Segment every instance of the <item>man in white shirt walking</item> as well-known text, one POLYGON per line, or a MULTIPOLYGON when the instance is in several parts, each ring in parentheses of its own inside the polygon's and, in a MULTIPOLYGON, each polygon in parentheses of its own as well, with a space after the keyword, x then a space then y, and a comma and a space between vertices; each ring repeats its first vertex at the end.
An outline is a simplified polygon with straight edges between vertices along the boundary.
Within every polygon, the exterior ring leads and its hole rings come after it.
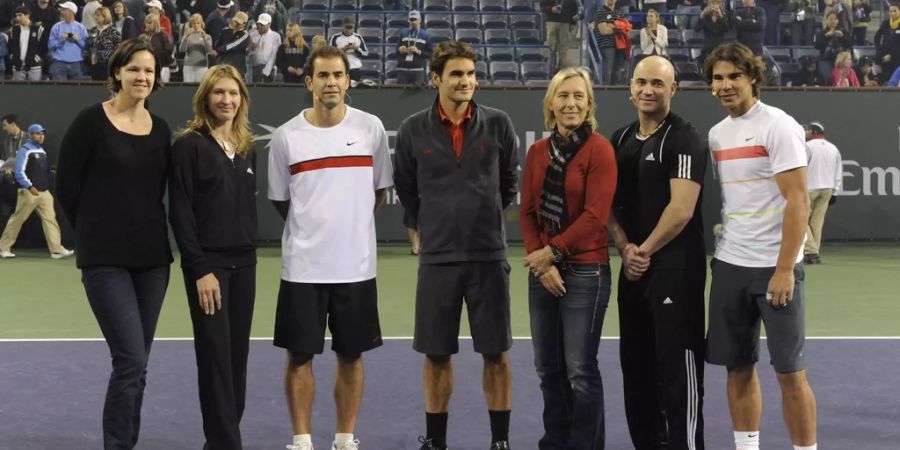
POLYGON ((266 13, 262 13, 257 17, 256 27, 250 34, 250 41, 249 48, 252 72, 251 73, 251 82, 256 83, 270 83, 274 81, 275 69, 275 62, 278 49, 282 42, 281 36, 276 32, 271 29, 272 18, 270 14, 266 13))
POLYGON ((824 221, 828 207, 836 201, 836 192, 842 187, 842 161, 840 153, 837 147, 825 139, 825 133, 824 126, 818 122, 812 122, 804 126, 806 133, 806 145, 808 160, 808 192, 811 207, 806 240, 804 247, 804 264, 817 264, 821 262, 820 251, 824 221))

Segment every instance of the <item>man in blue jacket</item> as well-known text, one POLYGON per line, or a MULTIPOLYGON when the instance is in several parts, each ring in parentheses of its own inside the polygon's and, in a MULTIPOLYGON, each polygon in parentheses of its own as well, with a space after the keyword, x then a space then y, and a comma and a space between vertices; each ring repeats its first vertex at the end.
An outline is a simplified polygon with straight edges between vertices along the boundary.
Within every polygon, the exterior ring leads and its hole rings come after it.
POLYGON ((87 44, 87 31, 83 25, 74 19, 78 8, 71 0, 60 4, 60 15, 62 19, 53 26, 50 32, 48 47, 53 59, 50 68, 50 75, 53 80, 77 80, 83 77, 83 51, 87 44))
POLYGON ((41 220, 45 236, 53 260, 72 255, 73 251, 64 248, 61 244, 60 230, 55 215, 53 196, 49 193, 50 175, 46 152, 42 147, 45 137, 45 130, 41 125, 33 124, 27 130, 30 139, 18 150, 16 157, 15 177, 19 186, 16 209, 10 217, 6 227, 0 239, 0 258, 12 258, 16 256, 10 250, 17 238, 23 224, 36 209, 41 220))

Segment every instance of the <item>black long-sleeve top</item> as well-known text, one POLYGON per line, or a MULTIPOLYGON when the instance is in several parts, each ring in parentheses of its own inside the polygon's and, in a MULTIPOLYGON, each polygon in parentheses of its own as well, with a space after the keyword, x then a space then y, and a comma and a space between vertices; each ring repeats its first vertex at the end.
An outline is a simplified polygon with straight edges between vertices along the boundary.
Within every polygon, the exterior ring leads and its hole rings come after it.
POLYGON ((742 7, 736 9, 733 14, 732 24, 737 34, 737 41, 747 46, 756 54, 761 54, 762 50, 767 18, 763 9, 759 7, 742 7))
POLYGON ((885 19, 881 24, 874 37, 874 42, 876 49, 876 58, 879 65, 885 55, 890 55, 893 60, 900 58, 900 27, 893 29, 890 26, 889 20, 885 19))
POLYGON ((214 138, 207 133, 190 132, 178 138, 173 146, 169 174, 169 218, 181 255, 181 265, 187 276, 198 279, 212 272, 212 268, 238 268, 256 264, 256 247, 257 217, 255 197, 256 193, 256 182, 254 173, 246 157, 235 154, 233 161, 227 156, 214 138))
POLYGON ((711 17, 711 12, 704 11, 695 28, 696 31, 702 31, 704 36, 703 49, 711 50, 720 45, 725 41, 725 36, 731 29, 727 15, 720 18, 714 22, 711 17))
POLYGON ((166 186, 167 162, 171 147, 171 133, 166 121, 152 113, 152 129, 148 135, 133 135, 119 131, 108 119, 100 103, 81 110, 69 127, 62 141, 57 174, 57 198, 75 232, 77 266, 81 268, 93 266, 113 266, 129 268, 150 268, 172 263, 163 198, 166 186))
POLYGON ((852 34, 845 29, 839 28, 835 30, 840 30, 843 36, 826 36, 826 33, 833 30, 828 29, 824 29, 816 34, 814 38, 814 45, 820 52, 820 56, 825 57, 833 64, 836 56, 839 52, 851 50, 853 42, 852 38, 852 34))
POLYGON ((304 75, 298 75, 288 72, 288 67, 290 67, 302 69, 310 52, 310 48, 307 44, 300 47, 291 42, 286 45, 283 44, 278 47, 278 51, 276 57, 276 66, 283 72, 284 82, 289 83, 303 83, 305 78, 304 75))
POLYGON ((235 67, 242 73, 246 70, 246 59, 249 42, 249 33, 243 30, 236 32, 230 28, 226 28, 222 32, 218 40, 214 45, 218 55, 218 62, 221 64, 230 64, 235 67))

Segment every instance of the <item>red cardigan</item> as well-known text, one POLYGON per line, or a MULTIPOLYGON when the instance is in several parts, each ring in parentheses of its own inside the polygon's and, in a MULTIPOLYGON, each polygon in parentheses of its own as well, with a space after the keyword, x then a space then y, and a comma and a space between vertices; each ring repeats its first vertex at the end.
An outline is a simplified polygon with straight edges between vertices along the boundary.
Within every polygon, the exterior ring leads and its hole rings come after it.
POLYGON ((532 145, 526 157, 521 195, 520 218, 521 232, 528 254, 543 247, 549 243, 566 256, 566 261, 576 263, 607 263, 609 259, 606 225, 616 187, 617 177, 617 164, 613 148, 606 138, 595 132, 567 166, 565 179, 566 213, 562 220, 563 232, 550 240, 545 226, 539 221, 539 207, 545 172, 549 162, 548 139, 539 140, 532 145))

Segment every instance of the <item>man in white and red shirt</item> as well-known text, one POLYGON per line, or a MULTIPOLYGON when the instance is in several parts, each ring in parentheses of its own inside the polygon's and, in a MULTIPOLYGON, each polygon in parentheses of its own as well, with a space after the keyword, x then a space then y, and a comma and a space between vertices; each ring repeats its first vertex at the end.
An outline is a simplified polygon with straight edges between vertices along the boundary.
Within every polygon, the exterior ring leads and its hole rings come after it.
POLYGON ((804 264, 817 264, 821 262, 820 250, 824 220, 828 207, 835 202, 837 191, 841 188, 843 171, 841 155, 837 147, 832 143, 826 140, 824 126, 818 122, 812 122, 804 126, 806 133, 806 146, 808 157, 808 191, 811 208, 806 242, 804 248, 804 264))
POLYGON ((286 221, 282 242, 283 266, 276 316, 274 345, 287 349, 289 355, 285 381, 294 434, 291 450, 312 450, 311 427, 313 388, 312 357, 323 352, 326 322, 333 336, 332 347, 338 359, 335 383, 337 428, 332 450, 357 450, 359 441, 352 438, 363 390, 363 368, 361 353, 382 345, 376 300, 376 249, 374 211, 384 202, 387 188, 393 184, 387 136, 381 121, 377 117, 346 105, 343 97, 349 87, 348 62, 344 53, 333 47, 321 47, 309 56, 304 71, 307 88, 313 93, 313 106, 278 128, 273 135, 269 157, 269 196, 286 221))
POLYGON ((809 211, 806 176, 807 163, 803 128, 783 110, 759 102, 759 87, 763 80, 764 68, 754 57, 750 49, 740 43, 728 43, 716 48, 706 60, 705 73, 712 86, 712 92, 730 114, 709 131, 709 143, 723 198, 723 231, 717 243, 712 269, 706 361, 728 368, 727 390, 737 450, 759 450, 759 428, 762 407, 760 386, 755 366, 758 359, 760 321, 765 323, 769 352, 783 395, 784 418, 795 450, 816 450, 816 424, 815 399, 803 367, 803 347, 805 338, 802 251, 809 211))

